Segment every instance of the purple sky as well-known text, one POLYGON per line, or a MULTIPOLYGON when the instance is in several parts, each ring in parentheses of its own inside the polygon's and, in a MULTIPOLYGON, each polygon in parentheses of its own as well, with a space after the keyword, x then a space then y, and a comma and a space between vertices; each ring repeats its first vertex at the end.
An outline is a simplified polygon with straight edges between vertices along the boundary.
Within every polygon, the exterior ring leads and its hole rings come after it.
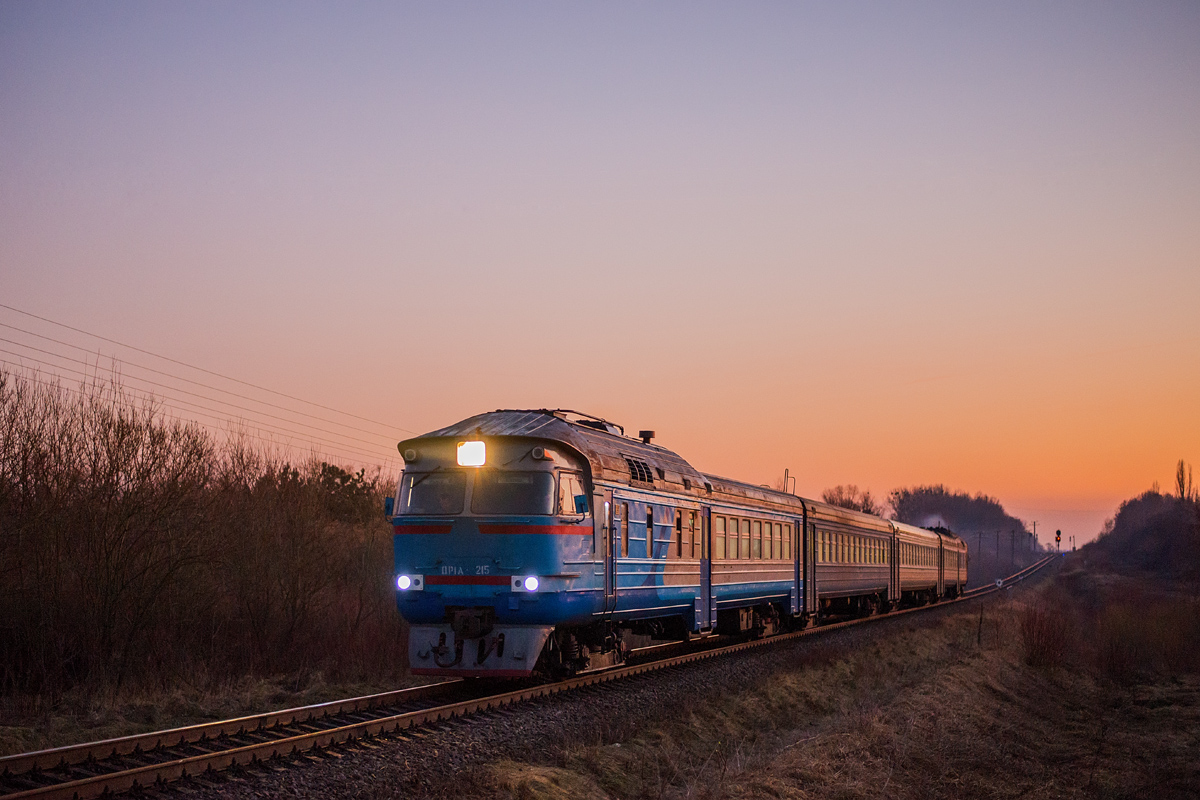
MULTIPOLYGON (((801 4, 546 4, 0 3, 0 302, 222 373, 419 432, 495 407, 576 407, 658 435, 701 469, 767 483, 789 468, 806 495, 848 481, 877 492, 928 481, 990 494, 1039 527, 1091 538, 1123 498, 1170 481, 1176 459, 1200 462, 1200 8, 1198 3, 801 4)), ((27 323, 0 309, 0 323, 27 323)))

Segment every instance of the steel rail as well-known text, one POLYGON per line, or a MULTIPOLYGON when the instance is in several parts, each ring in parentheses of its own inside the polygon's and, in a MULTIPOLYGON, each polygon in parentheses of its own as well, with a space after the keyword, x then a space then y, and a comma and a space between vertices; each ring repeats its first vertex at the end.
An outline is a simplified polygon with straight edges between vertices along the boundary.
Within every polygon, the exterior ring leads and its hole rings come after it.
MULTIPOLYGON (((488 711, 593 685, 608 683, 645 673, 854 626, 951 606, 1000 591, 1004 587, 1019 583, 1055 558, 1051 555, 1006 579, 1001 586, 980 587, 954 600, 903 609, 882 615, 839 621, 766 638, 750 640, 655 661, 582 675, 556 682, 465 701, 368 720, 236 747, 214 753, 208 752, 65 782, 4 795, 4 800, 82 798, 169 783, 174 780, 325 747, 349 743, 365 737, 402 733, 407 729, 488 711)), ((54 753, 91 751, 134 740, 162 742, 181 732, 206 728, 212 731, 246 733, 246 721, 294 716, 317 709, 344 706, 380 697, 448 687, 457 681, 365 697, 220 722, 9 757, 8 762, 54 753)), ((194 747, 199 743, 216 744, 204 739, 180 742, 194 747)), ((309 713, 301 722, 316 718, 315 713, 309 713)), ((130 751, 120 751, 132 755, 141 752, 135 747, 130 751)))
POLYGON ((342 700, 206 723, 98 741, 65 746, 28 753, 0 757, 0 774, 22 774, 35 769, 41 770, 59 768, 108 757, 134 755, 158 748, 185 745, 224 735, 236 735, 283 725, 302 723, 335 714, 369 710, 386 705, 424 699, 443 693, 461 684, 461 678, 448 681, 342 700))

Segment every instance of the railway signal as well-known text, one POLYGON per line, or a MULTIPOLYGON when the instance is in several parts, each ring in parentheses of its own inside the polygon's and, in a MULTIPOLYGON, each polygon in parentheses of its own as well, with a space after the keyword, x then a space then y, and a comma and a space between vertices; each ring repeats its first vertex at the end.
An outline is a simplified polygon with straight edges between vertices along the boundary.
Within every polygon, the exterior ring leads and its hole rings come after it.
POLYGON ((1055 540, 1056 544, 1056 548, 1060 546, 1061 540, 1061 530, 1056 530, 1055 540))

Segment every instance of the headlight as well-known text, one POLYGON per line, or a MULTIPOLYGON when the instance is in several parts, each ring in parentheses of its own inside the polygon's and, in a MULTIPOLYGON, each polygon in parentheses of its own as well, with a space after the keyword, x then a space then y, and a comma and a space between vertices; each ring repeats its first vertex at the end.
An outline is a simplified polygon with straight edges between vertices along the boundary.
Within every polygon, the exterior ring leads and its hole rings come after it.
POLYGON ((485 465, 486 461, 486 444, 482 441, 464 441, 457 444, 457 462, 459 466, 472 467, 480 467, 485 465))
POLYGON ((513 592, 535 593, 539 590, 540 584, 540 579, 536 576, 513 576, 511 588, 513 592))
POLYGON ((401 591, 418 591, 423 590, 424 585, 422 576, 418 575, 398 575, 396 582, 397 588, 401 591))

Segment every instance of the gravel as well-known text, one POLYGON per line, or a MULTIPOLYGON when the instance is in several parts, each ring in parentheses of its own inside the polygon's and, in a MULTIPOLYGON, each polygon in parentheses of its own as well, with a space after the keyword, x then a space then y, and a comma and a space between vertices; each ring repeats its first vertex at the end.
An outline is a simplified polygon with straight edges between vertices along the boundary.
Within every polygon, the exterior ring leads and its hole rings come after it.
MULTIPOLYGON (((567 748, 621 742, 646 725, 678 713, 708 696, 720 695, 733 687, 749 687, 779 671, 830 657, 865 640, 877 626, 869 624, 760 648, 750 652, 714 658, 606 684, 544 698, 420 730, 335 749, 334 753, 246 771, 243 780, 218 777, 197 780, 180 787, 190 799, 217 800, 232 798, 441 798, 453 792, 461 795, 470 770, 501 759, 554 765, 567 748)), ((881 626, 893 631, 899 626, 920 626, 929 614, 909 617, 881 626)))

